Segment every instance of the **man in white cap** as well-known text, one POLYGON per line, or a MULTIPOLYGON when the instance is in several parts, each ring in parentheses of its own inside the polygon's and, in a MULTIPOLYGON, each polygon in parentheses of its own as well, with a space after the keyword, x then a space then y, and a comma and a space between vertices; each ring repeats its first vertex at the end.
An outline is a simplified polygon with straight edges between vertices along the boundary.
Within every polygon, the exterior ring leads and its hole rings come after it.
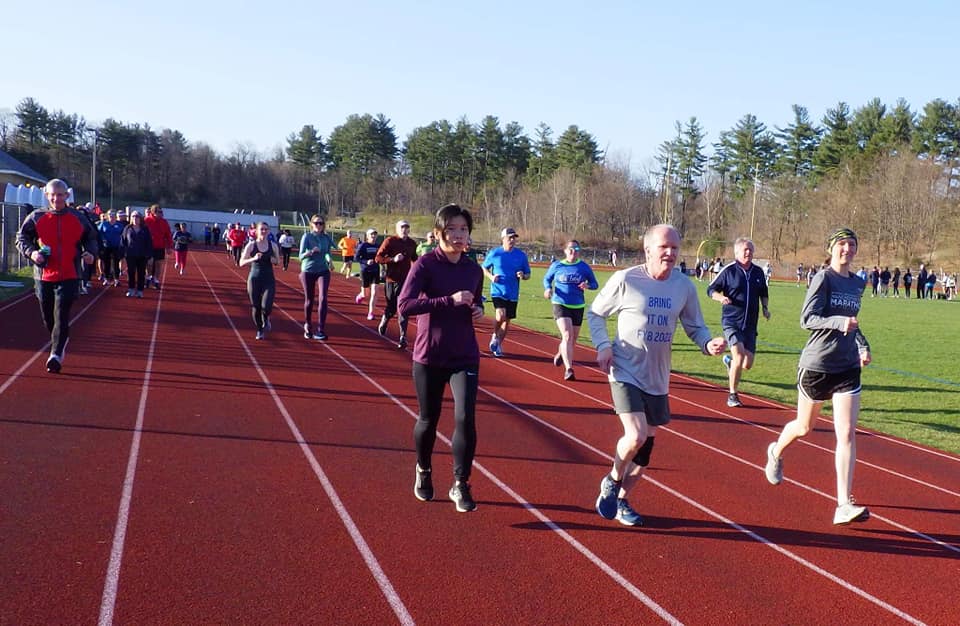
POLYGON ((496 357, 502 357, 502 346, 512 319, 516 318, 519 298, 519 280, 529 280, 531 272, 527 255, 514 245, 519 236, 514 228, 508 227, 501 231, 502 246, 494 249, 485 257, 482 267, 491 285, 491 297, 495 310, 495 318, 494 331, 489 346, 490 352, 496 357))
MULTIPOLYGON (((386 335, 389 320, 398 313, 397 304, 399 295, 412 263, 417 257, 416 251, 417 243, 409 236, 410 224, 405 220, 401 220, 396 223, 396 235, 388 237, 382 242, 375 259, 377 263, 386 265, 385 283, 385 294, 386 302, 384 312, 378 327, 380 335, 386 335)), ((404 315, 398 315, 398 321, 400 332, 397 348, 404 349, 407 345, 406 333, 408 321, 404 315)))

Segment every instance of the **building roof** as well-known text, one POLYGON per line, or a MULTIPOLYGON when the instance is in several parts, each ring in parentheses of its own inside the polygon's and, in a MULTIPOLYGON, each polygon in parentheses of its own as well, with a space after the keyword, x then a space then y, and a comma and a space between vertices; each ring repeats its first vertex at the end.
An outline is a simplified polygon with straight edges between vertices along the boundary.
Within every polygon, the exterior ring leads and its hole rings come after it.
POLYGON ((15 174, 30 179, 34 180, 39 183, 45 183, 49 179, 0 149, 0 173, 4 173, 15 174))

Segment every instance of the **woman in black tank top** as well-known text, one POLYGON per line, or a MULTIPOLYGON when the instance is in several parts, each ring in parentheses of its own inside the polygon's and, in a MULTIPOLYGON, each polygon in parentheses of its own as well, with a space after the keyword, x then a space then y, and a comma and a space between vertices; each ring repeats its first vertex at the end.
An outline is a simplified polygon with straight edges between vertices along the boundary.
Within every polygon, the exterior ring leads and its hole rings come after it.
POLYGON ((254 322, 257 330, 256 339, 260 341, 271 328, 269 318, 272 308, 275 292, 275 280, 273 266, 279 264, 280 254, 277 245, 269 240, 270 227, 264 222, 260 222, 257 226, 257 239, 247 244, 243 251, 240 262, 240 266, 251 265, 247 283, 247 288, 251 303, 254 322))

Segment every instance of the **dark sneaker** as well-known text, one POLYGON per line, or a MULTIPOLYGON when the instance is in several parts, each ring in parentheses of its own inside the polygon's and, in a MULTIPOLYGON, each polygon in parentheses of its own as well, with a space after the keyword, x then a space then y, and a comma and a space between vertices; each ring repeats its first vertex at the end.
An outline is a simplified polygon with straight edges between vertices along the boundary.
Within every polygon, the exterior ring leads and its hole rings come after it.
POLYGON ((844 525, 856 521, 866 521, 869 517, 868 507, 856 505, 851 497, 850 501, 836 508, 833 523, 835 525, 844 525))
POLYGON ((612 520, 616 518, 618 505, 618 494, 620 485, 612 480, 609 473, 602 478, 600 485, 600 492, 595 507, 598 514, 605 519, 612 520))
POLYGON ((451 488, 448 495, 451 501, 455 503, 458 512, 472 512, 478 507, 472 497, 469 484, 458 480, 451 488))
POLYGON ((499 343, 496 338, 492 338, 489 344, 489 349, 492 355, 499 358, 502 354, 499 343))
POLYGON ((725 367, 729 371, 732 365, 732 359, 730 355, 728 354, 724 354, 722 358, 722 362, 725 367))
POLYGON ((255 338, 257 340, 263 340, 265 336, 264 332, 261 330, 262 331, 257 331, 255 338))
POLYGON ((565 372, 563 377, 565 381, 574 381, 575 379, 575 375, 573 369, 567 369, 565 372))
POLYGON ((415 472, 416 476, 415 481, 414 494, 417 499, 421 501, 429 501, 433 499, 434 495, 434 489, 432 484, 431 469, 423 470, 417 464, 415 472))
POLYGON ((562 357, 559 353, 554 355, 553 360, 553 364, 555 367, 559 367, 563 365, 563 362, 562 357))
POLYGON ((380 322, 377 329, 379 334, 382 336, 385 336, 387 332, 387 326, 388 322, 387 318, 383 317, 380 322))
POLYGON ((764 471, 767 479, 771 484, 776 485, 781 484, 783 477, 783 467, 782 458, 774 457, 773 452, 777 442, 773 442, 768 446, 767 453, 767 460, 764 471))
POLYGON ((314 335, 313 336, 314 339, 324 341, 328 338, 326 334, 322 331, 318 329, 314 335))
POLYGON ((738 407, 742 407, 743 405, 739 398, 737 393, 735 392, 729 394, 727 400, 727 406, 733 408, 738 407))
POLYGON ((617 499, 617 505, 616 520, 622 524, 628 526, 641 526, 643 523, 643 519, 630 505, 626 499, 617 499))
POLYGON ((401 335, 398 341, 397 348, 401 350, 405 349, 407 346, 407 340, 405 336, 406 335, 401 335))
POLYGON ((46 363, 46 368, 48 372, 53 373, 60 373, 61 369, 61 359, 56 354, 51 354, 46 363))

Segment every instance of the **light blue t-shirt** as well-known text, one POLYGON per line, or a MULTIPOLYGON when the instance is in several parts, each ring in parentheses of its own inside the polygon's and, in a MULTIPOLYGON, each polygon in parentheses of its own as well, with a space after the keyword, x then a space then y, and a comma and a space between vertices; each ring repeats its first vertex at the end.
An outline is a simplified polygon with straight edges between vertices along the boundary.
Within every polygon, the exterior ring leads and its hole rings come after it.
POLYGON ((519 286, 520 280, 516 274, 520 271, 527 275, 531 272, 527 256, 521 249, 514 247, 509 253, 503 247, 498 247, 488 253, 484 260, 482 267, 488 270, 491 274, 502 277, 497 281, 491 281, 491 297, 512 301, 519 301, 519 286))
POLYGON ((588 264, 580 259, 571 264, 565 260, 556 261, 552 263, 544 277, 543 281, 544 289, 553 289, 551 302, 571 308, 585 308, 585 296, 584 291, 578 286, 586 281, 588 289, 598 289, 598 283, 592 270, 588 264))

